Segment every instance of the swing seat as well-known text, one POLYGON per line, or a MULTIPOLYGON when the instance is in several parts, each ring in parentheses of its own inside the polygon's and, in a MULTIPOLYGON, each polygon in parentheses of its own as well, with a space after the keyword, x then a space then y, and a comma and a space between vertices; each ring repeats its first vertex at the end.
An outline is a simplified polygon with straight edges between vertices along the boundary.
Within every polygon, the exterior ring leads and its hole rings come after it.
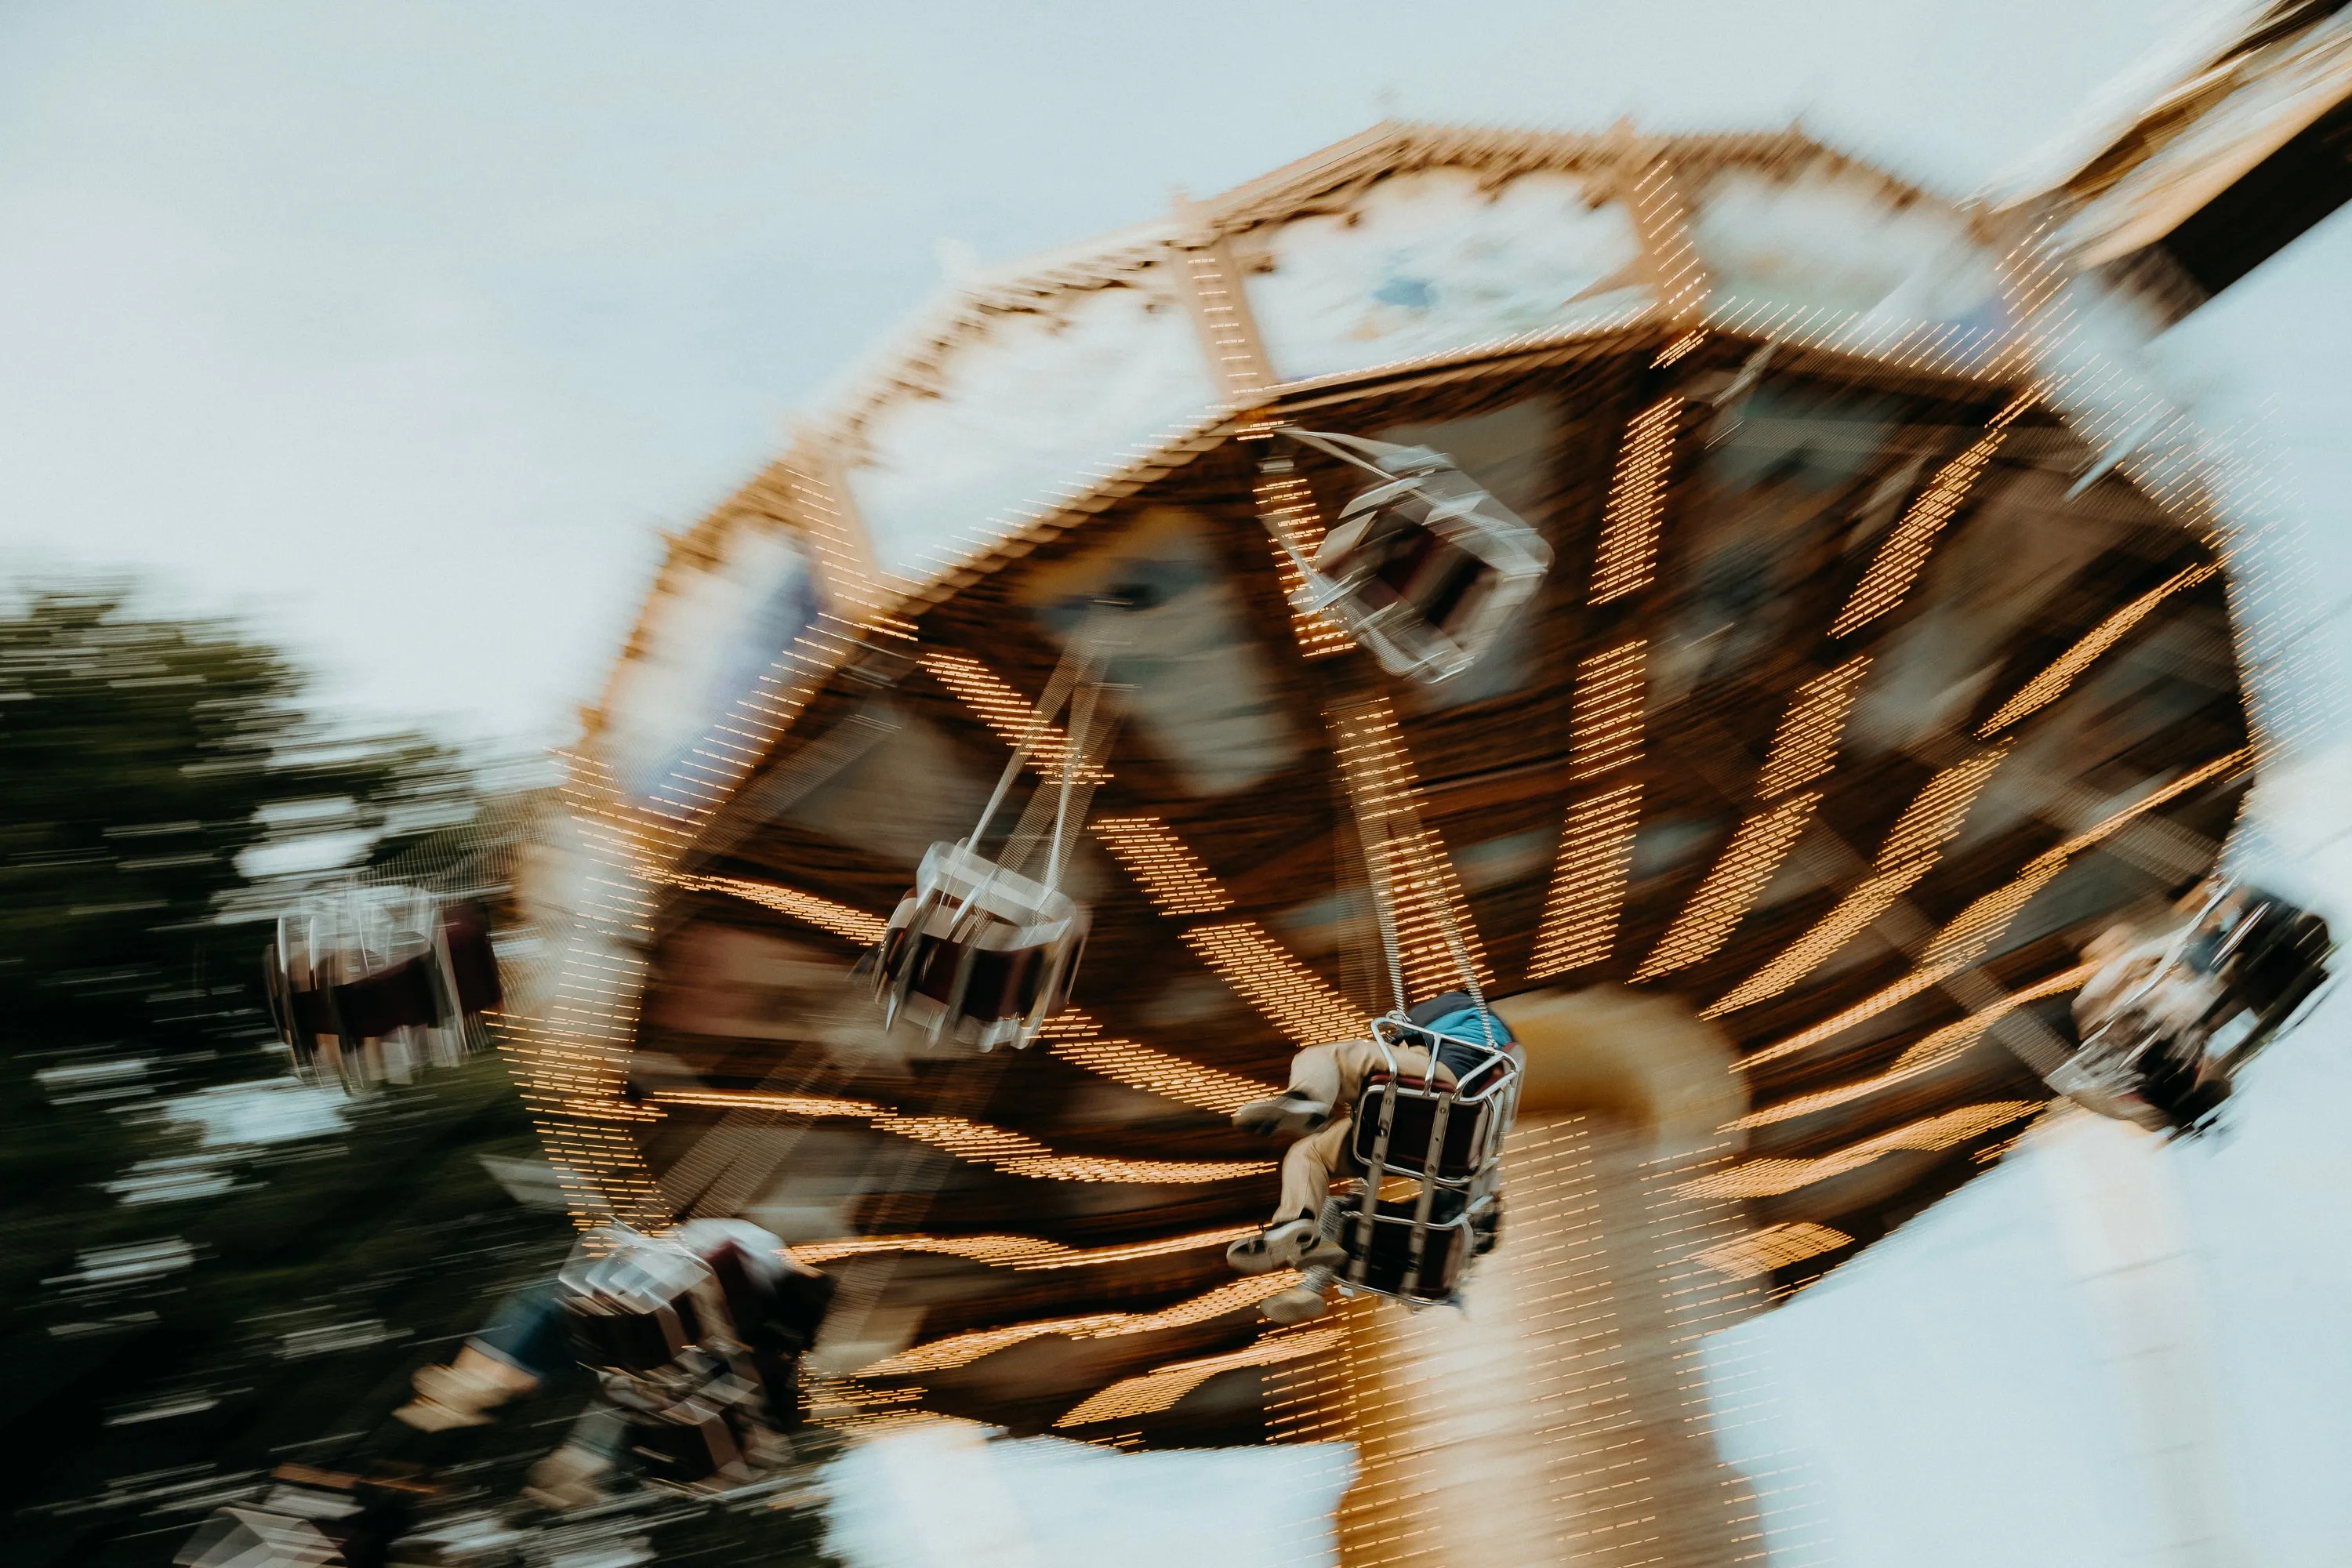
POLYGON ((344 1514, 318 1517, 233 1504, 216 1509, 171 1561, 180 1568, 334 1568, 352 1560, 345 1552, 358 1533, 350 1516, 360 1512, 354 1505, 344 1514))
POLYGON ((1494 1043, 1447 1034, 1391 1017, 1373 1021, 1373 1038, 1387 1048, 1412 1047, 1428 1051, 1454 1082, 1402 1072, 1393 1064, 1373 1067, 1360 1085, 1349 1150, 1357 1163, 1369 1170, 1415 1176, 1444 1186, 1464 1187, 1493 1171, 1515 1109, 1519 1058, 1507 1037, 1494 1043))
POLYGON ((627 1425, 625 1445, 647 1479, 674 1488, 698 1489, 737 1482, 748 1475, 742 1450, 729 1423, 717 1415, 696 1415, 682 1414, 634 1420, 627 1425))
POLYGON ((1459 674, 1489 650, 1550 566, 1550 550, 1538 534, 1462 472, 1449 458, 1430 449, 1322 435, 1311 444, 1339 443, 1373 454, 1370 466, 1394 476, 1351 499, 1318 549, 1297 593, 1297 608, 1332 616, 1391 673, 1433 684, 1459 674))
POLYGON ((332 1079, 355 1097, 370 1093, 387 1079, 405 1083, 422 1065, 454 1065, 472 1050, 473 1036, 466 1023, 504 998, 486 916, 470 901, 440 906, 431 896, 407 889, 364 889, 302 913, 280 917, 263 954, 265 992, 278 1037, 291 1053, 298 1073, 312 1080, 332 1079))
POLYGON ((751 1473, 747 1460, 770 1450, 771 1437, 798 1418, 797 1359, 823 1319, 833 1282, 819 1273, 769 1256, 782 1250, 774 1237, 741 1222, 696 1219, 668 1237, 645 1237, 617 1226, 584 1237, 557 1277, 557 1296, 572 1328, 577 1358, 598 1374, 604 1395, 627 1422, 626 1446, 651 1480, 689 1489, 737 1484, 751 1473))
POLYGON ((600 1258, 575 1257, 558 1275, 558 1295, 572 1327, 575 1348, 582 1363, 604 1371, 641 1374, 671 1365, 709 1332, 721 1329, 696 1297, 714 1281, 710 1268, 683 1249, 653 1245, 631 1245, 600 1258))
MULTIPOLYGON (((2052 1084, 2086 1105, 2109 1115, 2147 1105, 2168 1125, 2193 1130, 2208 1120, 2229 1096, 2233 1072, 2295 1016, 2326 981, 2333 945, 2321 918, 2253 888, 2216 882, 2187 928, 2167 944, 2156 963, 2126 991, 2077 1001, 2074 1009, 2082 1043, 2052 1084)), ((2126 972, 2137 953, 2120 955, 2101 975, 2126 972)))
POLYGON ((1475 1178, 1491 1159, 1496 1106, 1490 1099, 1464 1099, 1458 1089, 1432 1085, 1428 1080, 1374 1069, 1360 1087, 1351 1138, 1351 1152, 1358 1162, 1370 1167, 1377 1152, 1382 1118, 1390 1122, 1383 1167, 1397 1173, 1417 1175, 1446 1185, 1465 1185, 1475 1178), (1444 1113, 1443 1141, 1433 1160, 1433 1137, 1442 1110, 1444 1113), (1395 1101, 1392 1116, 1386 1106, 1391 1098, 1395 1101))
POLYGON ((1394 1016, 1373 1020, 1371 1036, 1388 1058, 1360 1080, 1348 1149, 1362 1173, 1356 1193, 1330 1200, 1322 1228, 1350 1258, 1338 1274, 1342 1286, 1423 1305, 1452 1300, 1472 1259, 1493 1248, 1499 1226, 1502 1144, 1515 1116, 1521 1058, 1506 1033, 1495 1040, 1474 1039, 1394 1016), (1393 1052, 1407 1047, 1428 1051, 1453 1078, 1403 1071, 1393 1052), (1381 1190, 1394 1181, 1418 1184, 1419 1190, 1381 1198, 1381 1190))
POLYGON ((886 1027, 906 1018, 938 1039, 943 1033, 986 1051, 1007 1042, 1019 1048, 1030 1044, 1044 1023, 1067 1007, 1089 924, 1087 912, 1069 898, 976 854, 964 843, 940 843, 926 852, 914 888, 900 901, 888 921, 877 957, 877 996, 885 1005, 886 1027))
POLYGON ((2244 1021, 2230 1048, 2231 1054, 2252 1048, 2287 1021, 2326 980, 2333 943, 2325 919, 2267 894, 2247 888, 2242 907, 2209 942, 2192 947, 2189 959, 2199 967, 2221 974, 2230 991, 2225 1015, 2215 1020, 2217 1029, 2244 1021))
MULTIPOLYGON (((1323 1228, 1349 1255, 1351 1262, 1339 1273, 1345 1287, 1421 1305, 1442 1304, 1454 1299, 1474 1257, 1485 1249, 1476 1214, 1460 1193, 1439 1193, 1427 1223, 1416 1226, 1414 1201, 1381 1201, 1367 1227, 1360 1198, 1344 1196, 1328 1201, 1323 1228), (1418 1259, 1413 1254, 1416 1231, 1421 1239, 1418 1259)), ((1489 1199, 1480 1211, 1494 1207, 1489 1199)))

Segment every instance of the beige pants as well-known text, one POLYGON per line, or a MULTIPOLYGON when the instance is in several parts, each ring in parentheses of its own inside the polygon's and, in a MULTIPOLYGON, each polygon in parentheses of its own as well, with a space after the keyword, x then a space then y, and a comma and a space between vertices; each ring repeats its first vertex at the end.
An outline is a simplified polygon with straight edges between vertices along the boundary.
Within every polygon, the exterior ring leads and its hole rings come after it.
MULTIPOLYGON (((1357 1092, 1366 1073, 1385 1064, 1381 1052, 1370 1040, 1360 1040, 1304 1048, 1296 1054, 1290 1069, 1288 1087, 1333 1106, 1331 1119, 1322 1128, 1292 1144, 1280 1162, 1280 1201, 1273 1223, 1319 1215, 1334 1177, 1345 1166, 1357 1092)), ((1422 1077, 1431 1069, 1428 1053, 1417 1047, 1404 1047, 1392 1051, 1397 1070, 1405 1077, 1422 1077)), ((1440 1086, 1453 1086, 1455 1075, 1441 1064, 1434 1070, 1440 1086)))

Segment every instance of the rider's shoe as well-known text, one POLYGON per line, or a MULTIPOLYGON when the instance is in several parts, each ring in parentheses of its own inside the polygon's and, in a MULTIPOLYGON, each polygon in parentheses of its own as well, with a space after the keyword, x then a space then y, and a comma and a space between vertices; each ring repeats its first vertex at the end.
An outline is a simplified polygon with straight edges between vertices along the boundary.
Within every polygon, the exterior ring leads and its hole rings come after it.
POLYGON ((1323 1237, 1315 1220, 1302 1217, 1276 1225, 1230 1245, 1225 1255, 1229 1265, 1243 1274, 1261 1274, 1284 1267, 1336 1267, 1347 1262, 1347 1255, 1334 1243, 1323 1237))
POLYGON ((1252 1101, 1234 1110, 1231 1119, 1239 1130, 1262 1136, 1280 1135, 1297 1138, 1319 1129, 1330 1119, 1332 1105, 1294 1089, 1278 1095, 1252 1101))
POLYGON ((534 1464, 520 1494, 525 1500, 554 1513, 586 1508, 607 1500, 614 1468, 611 1459, 601 1454, 568 1443, 534 1464))
POLYGON ((429 1365, 415 1372, 413 1381, 417 1398, 394 1413, 400 1421, 419 1431, 430 1433, 489 1424, 493 1408, 536 1390, 539 1379, 467 1345, 451 1363, 429 1365))
POLYGON ((1288 1325, 1309 1321, 1323 1315, 1328 1309, 1324 1292, 1307 1284, 1301 1284, 1274 1295, 1261 1304, 1261 1311, 1265 1318, 1279 1325, 1288 1325))

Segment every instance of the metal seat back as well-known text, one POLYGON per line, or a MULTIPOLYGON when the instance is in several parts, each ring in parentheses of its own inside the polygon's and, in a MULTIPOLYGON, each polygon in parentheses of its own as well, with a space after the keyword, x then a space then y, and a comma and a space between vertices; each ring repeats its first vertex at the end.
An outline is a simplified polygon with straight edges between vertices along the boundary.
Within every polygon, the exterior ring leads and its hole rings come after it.
POLYGON ((1329 614, 1390 672, 1431 684, 1465 671, 1492 647, 1538 586, 1551 563, 1550 549, 1537 531, 1436 451, 1325 433, 1290 431, 1290 435, 1382 478, 1349 501, 1303 567, 1295 602, 1305 612, 1329 614))
POLYGON ((1363 1171, 1358 1195, 1345 1200, 1333 1233, 1350 1259, 1341 1277, 1344 1286, 1423 1304, 1450 1300, 1475 1251, 1475 1227, 1497 1202, 1503 1142, 1516 1112, 1521 1060, 1509 1041, 1445 1035, 1397 1016, 1373 1021, 1371 1036, 1383 1058, 1359 1090, 1349 1150, 1363 1171), (1407 1047, 1429 1051, 1432 1067, 1424 1073, 1405 1073, 1396 1053, 1407 1047), (1381 1196, 1382 1187, 1393 1181, 1412 1182, 1419 1190, 1409 1199, 1381 1196))
POLYGON ((938 1037, 944 1033, 985 1050, 1005 1043, 1025 1047, 1045 1022, 1067 1005, 1088 926, 1087 912, 1067 896, 994 864, 962 843, 933 845, 919 869, 917 886, 903 898, 888 921, 876 971, 877 994, 884 1004, 886 1026, 904 1017, 938 1037))

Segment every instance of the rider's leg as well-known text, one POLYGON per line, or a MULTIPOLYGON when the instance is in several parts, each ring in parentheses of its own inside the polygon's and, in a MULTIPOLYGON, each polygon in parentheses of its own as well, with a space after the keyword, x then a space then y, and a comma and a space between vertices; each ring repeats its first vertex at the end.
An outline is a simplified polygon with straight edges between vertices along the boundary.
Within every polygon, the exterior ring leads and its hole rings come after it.
POLYGON ((1337 1278, 1332 1267, 1315 1265, 1306 1268, 1299 1283, 1266 1300, 1261 1306, 1262 1314, 1277 1324, 1288 1325, 1318 1317, 1328 1310, 1328 1291, 1337 1278))
POLYGON ((607 1483, 615 1475, 618 1458, 627 1446, 627 1425, 618 1412, 601 1403, 591 1406, 574 1423, 563 1444, 533 1465, 521 1493, 526 1500, 556 1512, 591 1506, 609 1496, 607 1483))
POLYGON ((569 1328, 551 1280, 520 1290, 507 1300, 483 1331, 470 1339, 450 1364, 423 1367, 414 1378, 417 1398, 393 1413, 399 1421, 421 1432, 434 1432, 486 1425, 493 1408, 531 1393, 570 1363, 569 1328))
POLYGON ((1343 1076, 1337 1058, 1340 1047, 1324 1045, 1307 1047, 1296 1053, 1290 1066, 1288 1085, 1283 1093, 1247 1103, 1234 1113, 1233 1120, 1242 1130, 1263 1135, 1302 1135, 1325 1126, 1340 1108, 1345 1086, 1352 1084, 1353 1079, 1343 1076))
POLYGON ((1319 1216, 1332 1180, 1342 1164, 1353 1123, 1344 1120, 1331 1122, 1318 1132, 1294 1142, 1286 1152, 1280 1164, 1280 1194, 1271 1226, 1304 1217, 1311 1222, 1319 1216))
MULTIPOLYGON (((1393 1062, 1396 1070, 1407 1077, 1423 1077, 1431 1071, 1429 1054, 1420 1047, 1399 1047, 1385 1054, 1369 1038, 1307 1047, 1294 1054, 1287 1088, 1282 1094, 1253 1101, 1234 1111, 1233 1121, 1244 1131, 1264 1134, 1302 1135, 1320 1129, 1347 1111, 1365 1074, 1393 1062)), ((1438 1082, 1450 1085, 1454 1076, 1441 1065, 1435 1070, 1438 1082)))
POLYGON ((1340 1119, 1291 1145, 1281 1164, 1281 1198, 1273 1219, 1261 1233, 1233 1243, 1226 1253, 1229 1264, 1244 1273, 1261 1273, 1278 1268, 1344 1261, 1344 1253, 1319 1235, 1319 1217, 1333 1173, 1343 1162, 1351 1123, 1340 1119))

